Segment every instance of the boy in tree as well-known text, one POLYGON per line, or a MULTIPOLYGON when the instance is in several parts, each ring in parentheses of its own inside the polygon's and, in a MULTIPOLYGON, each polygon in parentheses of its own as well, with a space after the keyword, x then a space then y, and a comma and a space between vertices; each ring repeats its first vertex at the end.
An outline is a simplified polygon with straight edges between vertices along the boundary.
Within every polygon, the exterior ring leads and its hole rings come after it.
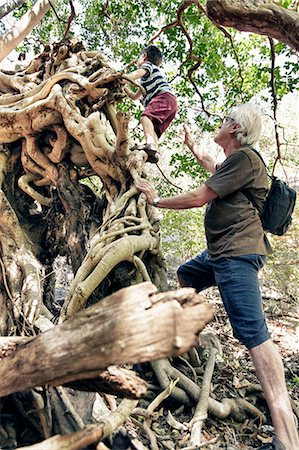
POLYGON ((177 102, 170 86, 163 76, 159 68, 162 62, 163 56, 159 48, 153 45, 150 45, 142 50, 136 64, 138 68, 127 77, 132 80, 138 80, 145 93, 143 94, 140 88, 136 93, 125 86, 125 91, 131 99, 136 100, 142 98, 141 102, 145 108, 141 116, 141 122, 143 129, 146 145, 138 148, 145 150, 148 154, 148 162, 157 162, 159 158, 158 147, 158 140, 162 134, 168 127, 176 115, 177 109, 177 102))

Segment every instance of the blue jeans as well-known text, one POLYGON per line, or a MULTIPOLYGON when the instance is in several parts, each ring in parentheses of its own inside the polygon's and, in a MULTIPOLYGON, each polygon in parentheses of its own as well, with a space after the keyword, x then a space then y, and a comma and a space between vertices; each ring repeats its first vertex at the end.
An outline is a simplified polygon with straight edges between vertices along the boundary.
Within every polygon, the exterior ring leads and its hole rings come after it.
POLYGON ((180 281, 183 286, 189 286, 194 288, 199 292, 211 286, 217 286, 219 291, 233 329, 234 336, 242 342, 249 350, 271 338, 270 337, 263 310, 258 278, 258 272, 263 266, 265 262, 265 257, 261 255, 255 254, 244 255, 235 257, 227 257, 216 259, 212 259, 209 255, 207 249, 204 252, 193 259, 180 266, 177 273, 180 281))

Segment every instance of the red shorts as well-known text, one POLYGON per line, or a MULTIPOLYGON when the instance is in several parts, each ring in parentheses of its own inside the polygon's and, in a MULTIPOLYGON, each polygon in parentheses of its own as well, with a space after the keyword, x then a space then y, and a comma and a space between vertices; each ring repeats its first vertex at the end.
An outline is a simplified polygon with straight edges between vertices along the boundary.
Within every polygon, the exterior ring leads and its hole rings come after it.
POLYGON ((153 123, 155 131, 159 139, 162 134, 168 127, 174 118, 177 112, 177 103, 176 98, 172 93, 166 92, 157 95, 150 101, 143 111, 142 115, 149 117, 153 123))

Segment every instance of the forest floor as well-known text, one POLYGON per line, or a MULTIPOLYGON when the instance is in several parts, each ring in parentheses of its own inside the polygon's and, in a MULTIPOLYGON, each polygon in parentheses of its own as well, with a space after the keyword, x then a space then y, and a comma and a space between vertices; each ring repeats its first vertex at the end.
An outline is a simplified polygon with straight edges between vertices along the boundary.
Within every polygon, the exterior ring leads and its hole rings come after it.
MULTIPOLYGON (((251 450, 273 440, 273 429, 267 407, 247 349, 233 337, 231 327, 217 289, 212 287, 204 292, 207 302, 213 304, 215 311, 215 318, 202 332, 215 335, 221 343, 223 356, 215 365, 209 396, 220 402, 225 398, 236 399, 246 399, 266 416, 266 423, 262 424, 260 420, 249 416, 239 423, 230 416, 222 420, 209 414, 203 425, 201 436, 201 447, 192 447, 192 450, 198 448, 236 450, 251 450)), ((150 419, 150 426, 146 425, 144 413, 162 390, 158 383, 149 363, 135 366, 136 373, 148 381, 150 388, 145 398, 138 402, 139 413, 132 414, 126 424, 118 430, 113 439, 107 439, 103 448, 114 450, 191 449, 188 445, 190 433, 190 424, 196 407, 185 406, 169 398, 158 404, 150 419), (157 447, 154 447, 150 439, 154 434, 157 447)), ((281 294, 273 289, 268 288, 261 283, 262 296, 269 329, 283 359, 287 383, 294 411, 299 419, 299 319, 298 300, 281 294)), ((207 358, 202 356, 202 366, 196 373, 188 367, 188 354, 173 360, 172 364, 200 386, 207 358)), ((63 265, 59 267, 61 289, 57 291, 57 297, 64 296, 70 282, 68 270, 63 265)), ((168 273, 171 290, 178 288, 175 279, 175 269, 168 273)))
MULTIPOLYGON (((186 407, 172 400, 164 400, 155 411, 151 421, 151 428, 155 435, 158 449, 191 449, 199 448, 237 450, 248 450, 261 447, 264 443, 273 441, 273 429, 265 401, 247 350, 232 335, 232 331, 220 298, 216 289, 211 289, 206 292, 207 301, 213 304, 215 308, 215 320, 205 328, 204 333, 211 333, 217 336, 221 343, 223 354, 222 360, 217 363, 213 374, 210 396, 219 401, 225 398, 244 398, 254 405, 265 414, 267 421, 263 425, 260 420, 249 416, 240 423, 229 416, 224 419, 219 419, 210 415, 204 422, 201 435, 202 447, 188 447, 189 425, 194 413, 194 407, 186 407)), ((280 299, 275 291, 270 292, 266 288, 262 290, 268 325, 273 339, 279 350, 284 362, 286 379, 294 410, 298 417, 299 407, 299 366, 298 362, 299 322, 298 302, 293 299, 280 299)), ((135 437, 129 447, 122 447, 118 444, 111 449, 118 450, 122 448, 143 449, 150 449, 154 448, 150 442, 149 435, 142 424, 144 420, 134 414, 125 427, 131 437, 135 437)), ((140 401, 138 407, 147 409, 150 403, 159 393, 155 388, 156 382, 150 365, 143 365, 141 372, 153 387, 148 396, 140 401)), ((184 365, 182 361, 178 361, 181 371, 184 365)), ((201 379, 200 374, 196 382, 200 385, 201 379)), ((188 375, 193 378, 192 371, 188 375)))

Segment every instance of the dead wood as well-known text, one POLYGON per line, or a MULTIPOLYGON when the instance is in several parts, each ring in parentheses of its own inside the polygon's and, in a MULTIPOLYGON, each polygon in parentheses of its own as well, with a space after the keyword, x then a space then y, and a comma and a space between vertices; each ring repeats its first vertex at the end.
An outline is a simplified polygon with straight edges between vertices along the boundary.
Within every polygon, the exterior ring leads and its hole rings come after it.
POLYGON ((166 302, 163 298, 163 294, 158 294, 159 302, 155 295, 156 287, 148 282, 121 290, 97 304, 79 313, 64 323, 41 334, 27 343, 19 346, 16 351, 2 360, 0 366, 0 377, 2 381, 0 389, 0 396, 46 384, 59 385, 79 379, 94 378, 96 370, 100 370, 114 364, 134 363, 148 361, 171 355, 178 355, 187 351, 193 346, 197 335, 213 317, 212 307, 203 303, 203 298, 189 288, 184 289, 165 294, 166 302))
POLYGON ((147 389, 147 383, 139 377, 138 377, 134 371, 114 366, 110 366, 104 371, 96 373, 97 377, 95 378, 83 380, 77 380, 69 383, 65 383, 64 385, 73 389, 81 391, 96 392, 106 393, 115 395, 119 398, 125 397, 134 399, 139 398, 144 395, 147 389))
POLYGON ((83 430, 63 436, 57 435, 37 444, 31 446, 21 447, 20 450, 24 449, 33 450, 78 450, 86 448, 87 446, 98 442, 106 437, 111 435, 113 431, 117 429, 121 424, 125 422, 137 403, 137 401, 124 399, 117 408, 117 410, 104 417, 99 424, 87 425, 83 430))
POLYGON ((294 49, 299 50, 299 16, 297 12, 293 10, 287 9, 274 0, 260 0, 256 1, 244 0, 207 0, 206 5, 208 16, 214 23, 227 27, 233 27, 241 31, 246 31, 268 36, 279 40, 294 49))

